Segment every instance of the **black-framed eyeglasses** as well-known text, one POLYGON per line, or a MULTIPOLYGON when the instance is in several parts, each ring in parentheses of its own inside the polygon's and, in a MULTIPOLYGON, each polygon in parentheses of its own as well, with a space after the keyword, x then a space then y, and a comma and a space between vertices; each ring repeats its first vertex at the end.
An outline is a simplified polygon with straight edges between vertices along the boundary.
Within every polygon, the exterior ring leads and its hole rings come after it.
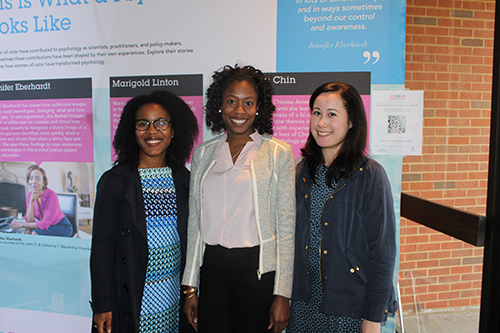
POLYGON ((135 128, 140 131, 147 131, 152 123, 154 127, 157 131, 164 131, 168 129, 171 120, 169 119, 160 118, 152 122, 147 120, 148 119, 139 119, 135 121, 135 128))

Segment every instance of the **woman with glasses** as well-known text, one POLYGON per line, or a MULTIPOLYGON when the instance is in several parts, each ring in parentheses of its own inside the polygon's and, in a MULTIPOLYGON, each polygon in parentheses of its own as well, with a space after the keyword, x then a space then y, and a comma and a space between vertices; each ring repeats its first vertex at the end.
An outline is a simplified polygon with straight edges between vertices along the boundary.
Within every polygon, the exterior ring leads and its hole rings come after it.
POLYGON ((177 96, 167 91, 157 91, 152 94, 134 97, 125 106, 112 143, 118 157, 114 167, 102 175, 97 188, 90 266, 92 287, 93 332, 179 332, 180 286, 180 276, 184 265, 187 230, 189 181, 190 175, 184 164, 190 156, 198 131, 197 121, 190 108, 177 96))

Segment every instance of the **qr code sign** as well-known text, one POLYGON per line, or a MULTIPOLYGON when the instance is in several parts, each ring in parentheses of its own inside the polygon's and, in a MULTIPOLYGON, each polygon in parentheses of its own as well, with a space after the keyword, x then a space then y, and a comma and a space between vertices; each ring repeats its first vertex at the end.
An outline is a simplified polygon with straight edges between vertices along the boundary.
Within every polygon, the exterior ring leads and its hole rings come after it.
POLYGON ((402 134, 406 133, 406 122, 407 118, 406 115, 388 115, 388 121, 387 134, 402 134))

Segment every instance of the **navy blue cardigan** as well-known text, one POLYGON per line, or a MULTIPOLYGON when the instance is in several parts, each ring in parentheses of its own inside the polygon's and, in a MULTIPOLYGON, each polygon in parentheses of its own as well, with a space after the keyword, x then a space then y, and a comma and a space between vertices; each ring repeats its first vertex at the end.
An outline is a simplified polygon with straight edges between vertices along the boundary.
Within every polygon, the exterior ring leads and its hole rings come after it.
MULTIPOLYGON (((323 298, 319 311, 329 314, 365 319, 376 322, 386 321, 387 312, 395 313, 396 305, 394 295, 393 278, 396 252, 395 219, 392 194, 387 176, 382 166, 373 160, 366 157, 358 166, 351 178, 341 178, 334 193, 324 203, 321 220, 320 267, 320 274, 323 286, 323 298)), ((311 289, 307 258, 310 230, 310 207, 312 183, 305 162, 301 161, 297 166, 296 181, 296 199, 297 205, 295 261, 292 300, 310 300, 311 289)))

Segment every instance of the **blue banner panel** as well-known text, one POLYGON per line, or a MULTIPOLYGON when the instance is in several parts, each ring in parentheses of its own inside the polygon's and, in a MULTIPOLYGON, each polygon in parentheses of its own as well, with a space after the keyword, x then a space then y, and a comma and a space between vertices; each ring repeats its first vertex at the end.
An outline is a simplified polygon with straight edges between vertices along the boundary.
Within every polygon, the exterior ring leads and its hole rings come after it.
POLYGON ((405 5, 405 0, 367 0, 363 1, 347 0, 278 0, 277 29, 277 71, 355 71, 364 72, 368 71, 372 73, 372 84, 404 84, 405 5))

